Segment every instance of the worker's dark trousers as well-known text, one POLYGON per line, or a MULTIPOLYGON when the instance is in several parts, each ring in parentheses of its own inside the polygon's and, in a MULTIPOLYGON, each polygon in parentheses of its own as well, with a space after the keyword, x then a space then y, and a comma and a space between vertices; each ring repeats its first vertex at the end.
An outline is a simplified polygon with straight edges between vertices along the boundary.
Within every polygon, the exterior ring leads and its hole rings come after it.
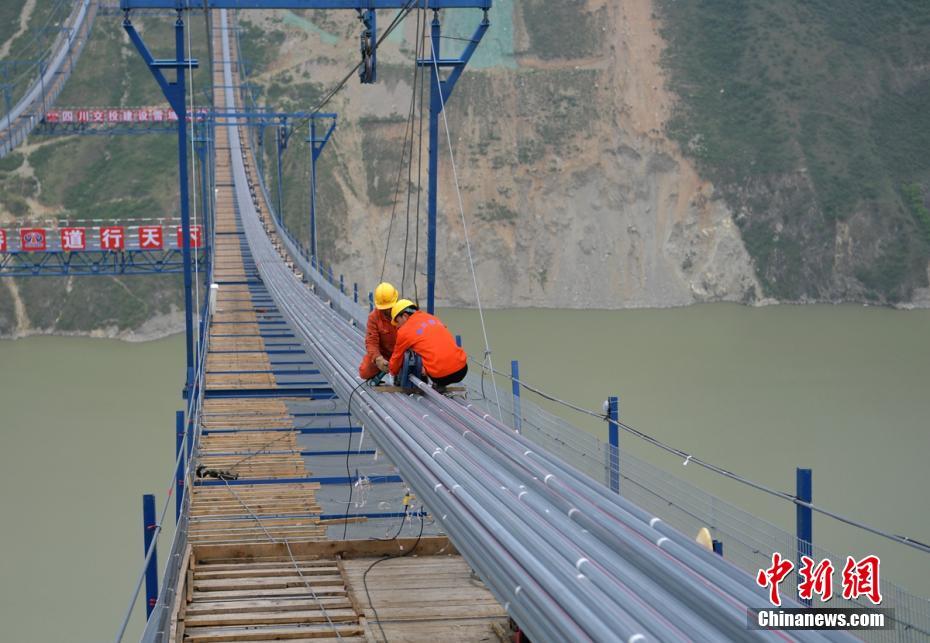
POLYGON ((448 385, 460 382, 464 379, 467 374, 468 368, 466 364, 462 369, 446 376, 439 378, 434 378, 430 376, 432 381, 439 386, 448 386, 448 385))

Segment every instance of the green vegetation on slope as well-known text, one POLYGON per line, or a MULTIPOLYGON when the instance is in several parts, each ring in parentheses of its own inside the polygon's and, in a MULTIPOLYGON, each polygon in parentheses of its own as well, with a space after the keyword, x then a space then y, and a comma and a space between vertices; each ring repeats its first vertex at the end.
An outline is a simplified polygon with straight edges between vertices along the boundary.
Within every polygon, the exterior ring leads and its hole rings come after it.
POLYGON ((172 136, 149 136, 142 144, 137 138, 117 137, 68 138, 46 145, 30 155, 30 162, 42 186, 41 203, 63 209, 63 214, 77 218, 112 219, 174 217, 178 211, 176 144, 172 136), (75 162, 80 169, 75 171, 75 162))
POLYGON ((6 0, 0 4, 0 46, 7 42, 19 29, 19 21, 22 9, 27 0, 6 0))
POLYGON ((930 113, 925 109, 930 93, 930 40, 930 3, 920 0, 875 3, 864 0, 849 0, 840 6, 828 0, 692 0, 686 1, 658 0, 668 47, 665 58, 673 91, 682 99, 667 129, 731 203, 768 295, 789 299, 853 297, 891 301, 909 298, 912 287, 925 285, 930 243, 924 216, 930 179, 930 113), (850 238, 855 250, 839 264, 831 261, 838 235, 850 238), (861 281, 860 285, 837 286, 849 275, 861 281))
POLYGON ((114 327, 121 331, 137 328, 153 316, 166 313, 183 306, 180 296, 180 276, 166 276, 78 277, 70 278, 29 278, 17 280, 21 296, 27 307, 30 323, 37 329, 54 329, 66 332, 85 331, 99 328, 114 327))
POLYGON ((602 32, 598 27, 604 24, 607 11, 603 8, 593 13, 586 10, 586 0, 562 0, 558 2, 547 0, 524 0, 519 3, 524 23, 530 40, 530 48, 535 55, 545 59, 565 58, 570 59, 594 55, 600 50, 601 44, 599 36, 602 32))
MULTIPOLYGON (((65 136, 53 139, 32 136, 28 153, 17 151, 0 162, 0 208, 18 218, 31 216, 33 204, 41 209, 41 218, 125 220, 131 218, 177 217, 178 207, 176 138, 170 133, 136 136, 65 136)), ((120 330, 135 329, 152 317, 182 307, 179 276, 125 276, 119 277, 16 279, 30 323, 35 328, 68 331, 85 331, 112 326, 120 330)), ((57 105, 72 107, 153 106, 167 103, 137 52, 126 41, 118 22, 101 19, 97 23, 72 77, 60 96, 57 105)), ((156 57, 170 55, 173 44, 173 20, 138 19, 137 24, 156 57)), ((198 104, 204 101, 203 89, 209 76, 202 18, 187 21, 193 32, 193 55, 204 62, 193 78, 198 104)), ((9 289, 0 285, 0 334, 9 333, 16 318, 10 315, 9 289)))
MULTIPOLYGON (((9 83, 7 90, 13 105, 25 94, 28 87, 38 78, 39 68, 36 61, 49 55, 53 43, 60 33, 57 27, 63 24, 74 8, 74 3, 60 0, 36 0, 26 25, 26 29, 10 41, 9 54, 4 58, 12 64, 0 68, 0 82, 9 83)), ((0 5, 0 45, 17 33, 20 26, 20 16, 26 2, 20 0, 4 0, 0 5)), ((6 113, 6 103, 0 103, 0 113, 6 113)))
POLYGON ((5 284, 0 283, 0 335, 8 335, 12 333, 16 326, 15 304, 11 294, 5 284))

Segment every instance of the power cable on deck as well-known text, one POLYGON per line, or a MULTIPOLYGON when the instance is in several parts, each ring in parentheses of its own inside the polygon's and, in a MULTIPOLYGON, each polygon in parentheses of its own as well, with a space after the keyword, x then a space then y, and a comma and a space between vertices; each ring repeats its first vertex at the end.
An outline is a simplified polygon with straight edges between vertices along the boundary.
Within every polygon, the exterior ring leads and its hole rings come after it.
POLYGON ((292 552, 288 539, 284 537, 280 540, 275 539, 270 533, 261 520, 233 489, 226 479, 223 478, 226 487, 239 503, 252 517, 258 524, 268 539, 273 544, 284 544, 291 562, 310 595, 316 602, 323 614, 328 624, 336 635, 337 639, 342 640, 342 636, 336 627, 325 607, 322 601, 317 594, 309 581, 303 574, 299 564, 292 552))
MULTIPOLYGON (((420 529, 415 542, 410 548, 397 556, 387 556, 379 559, 370 564, 363 574, 363 585, 368 602, 383 639, 384 643, 388 643, 388 639, 384 630, 378 613, 371 598, 367 582, 368 573, 377 565, 385 561, 404 557, 412 554, 416 549, 422 537, 424 529, 425 519, 422 512, 420 512, 420 529)), ((397 535, 393 538, 396 539, 403 527, 403 521, 397 535)))

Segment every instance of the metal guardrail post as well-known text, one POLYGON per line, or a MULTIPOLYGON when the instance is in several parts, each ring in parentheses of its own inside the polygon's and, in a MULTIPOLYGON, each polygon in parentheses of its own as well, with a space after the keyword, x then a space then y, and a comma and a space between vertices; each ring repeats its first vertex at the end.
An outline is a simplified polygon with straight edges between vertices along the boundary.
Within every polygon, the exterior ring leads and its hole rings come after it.
POLYGON ((345 292, 344 275, 340 273, 339 278, 339 285, 340 291, 344 296, 345 292))
POLYGON ((188 417, 186 425, 187 435, 187 451, 185 455, 185 467, 189 466, 192 457, 194 442, 194 430, 193 417, 188 417))
POLYGON ((176 411, 176 458, 178 462, 176 473, 176 487, 175 491, 176 501, 176 524, 180 519, 180 515, 184 492, 184 483, 186 463, 184 458, 179 457, 184 446, 184 411, 176 411))
MULTIPOLYGON (((150 616, 156 604, 158 595, 158 577, 157 550, 153 552, 146 571, 145 583, 146 587, 146 617, 150 616)), ((144 554, 148 551, 155 533, 156 526, 155 505, 155 494, 144 494, 143 500, 144 554)))
MULTIPOLYGON (((797 559, 797 563, 799 570, 802 565, 801 560, 802 556, 812 557, 812 509, 796 504, 797 559)), ((812 470, 805 468, 796 468, 796 497, 803 502, 812 503, 812 470)), ((812 601, 801 599, 802 604, 810 606, 812 601)), ((797 581, 800 582, 800 574, 797 581)))
POLYGON ((607 407, 608 405, 607 413, 609 422, 608 431, 610 450, 608 460, 608 474, 609 488, 616 493, 620 494, 619 429, 619 398, 611 395, 608 399, 607 407))
POLYGON ((520 397, 519 368, 519 364, 518 360, 511 360, 511 370, 513 402, 513 424, 514 428, 518 433, 522 433, 522 414, 520 397))
POLYGON ((359 297, 359 292, 358 285, 357 283, 353 283, 353 295, 354 303, 358 305, 359 297))

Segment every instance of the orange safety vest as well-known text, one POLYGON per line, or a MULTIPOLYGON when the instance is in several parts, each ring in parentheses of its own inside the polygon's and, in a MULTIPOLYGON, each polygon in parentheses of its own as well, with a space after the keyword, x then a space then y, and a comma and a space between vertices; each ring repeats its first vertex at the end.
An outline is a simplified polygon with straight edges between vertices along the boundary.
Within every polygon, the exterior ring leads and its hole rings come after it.
POLYGON ((457 346, 452 335, 444 325, 434 316, 422 311, 415 311, 398 330, 397 339, 388 369, 396 376, 403 365, 403 355, 410 348, 421 357, 424 369, 430 377, 439 378, 455 373, 467 365, 467 355, 463 349, 457 346))
POLYGON ((390 320, 384 316, 380 310, 374 309, 370 314, 367 321, 366 344, 366 357, 373 365, 375 360, 379 355, 388 360, 393 353, 397 336, 397 328, 392 325, 390 320))

